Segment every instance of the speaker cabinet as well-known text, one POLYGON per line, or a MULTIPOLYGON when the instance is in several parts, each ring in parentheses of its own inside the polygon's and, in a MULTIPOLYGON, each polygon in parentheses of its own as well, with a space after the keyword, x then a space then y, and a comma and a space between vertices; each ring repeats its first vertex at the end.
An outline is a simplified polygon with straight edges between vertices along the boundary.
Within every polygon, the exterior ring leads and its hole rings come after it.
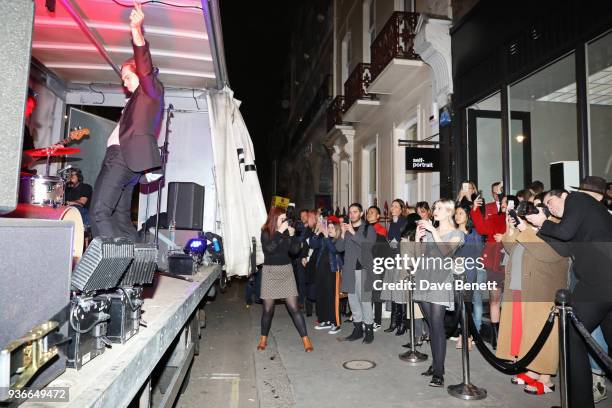
POLYGON ((580 181, 579 176, 579 161, 561 161, 559 162, 550 163, 550 181, 551 189, 564 189, 570 191, 571 186, 578 186, 580 181))
POLYGON ((18 1, 0 1, 0 13, 2 20, 0 27, 0 71, 0 89, 2 89, 2 98, 0 98, 0 116, 2 120, 0 131, 0 182, 0 214, 7 214, 15 209, 17 202, 18 189, 24 129, 24 118, 30 62, 31 44, 34 14, 34 1, 20 0, 18 1))
POLYGON ((168 223, 171 225, 174 219, 175 229, 190 230, 202 230, 203 226, 204 198, 204 187, 195 183, 189 182, 170 182, 168 187, 167 204, 168 223))

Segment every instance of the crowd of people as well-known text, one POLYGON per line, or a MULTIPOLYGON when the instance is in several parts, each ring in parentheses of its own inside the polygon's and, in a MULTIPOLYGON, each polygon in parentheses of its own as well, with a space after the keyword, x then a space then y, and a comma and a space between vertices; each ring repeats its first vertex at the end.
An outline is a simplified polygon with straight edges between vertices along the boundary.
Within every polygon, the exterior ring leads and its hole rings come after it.
MULTIPOLYGON (((434 283, 426 287, 414 286, 412 295, 415 303, 415 347, 430 342, 433 364, 421 375, 431 377, 429 386, 443 387, 447 339, 458 333, 458 301, 454 290, 434 290, 459 279, 472 283, 487 284, 488 289, 466 292, 466 307, 479 333, 488 332, 488 340, 499 359, 517 362, 530 350, 542 330, 553 306, 557 289, 571 288, 574 313, 605 351, 612 338, 612 283, 611 262, 612 224, 610 184, 598 177, 586 177, 575 191, 548 190, 538 180, 515 195, 505 194, 501 181, 491 185, 491 201, 486 204, 484 195, 471 180, 464 182, 455 199, 441 199, 432 204, 419 201, 413 208, 399 199, 393 200, 387 217, 381 217, 381 211, 376 205, 365 209, 358 203, 350 204, 347 214, 331 214, 324 210, 302 210, 294 217, 278 207, 270 210, 261 238, 265 259, 261 275, 261 298, 264 304, 258 349, 265 349, 274 311, 274 300, 284 298, 307 352, 314 350, 308 337, 304 315, 317 314, 314 329, 337 334, 349 323, 352 329, 339 340, 372 344, 375 333, 381 329, 383 307, 391 312, 389 327, 383 331, 400 337, 409 330, 407 289, 390 290, 388 285, 375 285, 376 279, 388 284, 410 281, 434 283), (392 257, 396 255, 447 259, 482 259, 458 273, 451 263, 422 264, 412 269, 386 268, 382 277, 374 272, 373 264, 376 257, 392 257)), ((571 354, 569 372, 572 406, 589 406, 606 397, 604 371, 593 358, 589 363, 587 347, 581 335, 572 327, 570 334, 571 354)), ((554 392, 555 386, 551 379, 558 371, 559 339, 555 328, 534 360, 526 366, 526 371, 511 378, 512 383, 522 385, 525 392, 538 395, 554 392)), ((457 348, 462 347, 462 339, 457 338, 457 348)), ((465 341, 472 349, 472 338, 465 341)))

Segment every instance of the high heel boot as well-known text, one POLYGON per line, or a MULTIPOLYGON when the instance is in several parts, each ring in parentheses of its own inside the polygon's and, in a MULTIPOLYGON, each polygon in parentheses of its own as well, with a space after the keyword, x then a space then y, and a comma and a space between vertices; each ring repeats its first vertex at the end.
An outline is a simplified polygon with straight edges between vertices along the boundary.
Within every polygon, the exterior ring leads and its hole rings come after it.
POLYGON ((406 321, 407 321, 406 310, 406 305, 404 304, 398 304, 397 307, 397 330, 395 334, 397 336, 399 336, 405 334, 407 330, 407 326, 406 321))
POLYGON ((313 347, 311 342, 308 336, 303 336, 302 339, 304 347, 305 352, 311 352, 313 351, 313 347))
POLYGON ((392 302, 391 309, 390 326, 386 329, 383 331, 389 333, 395 331, 396 327, 397 311, 398 305, 394 302, 392 302))
POLYGON ((265 350, 265 349, 267 346, 267 336, 260 336, 260 339, 257 348, 257 350, 265 350))

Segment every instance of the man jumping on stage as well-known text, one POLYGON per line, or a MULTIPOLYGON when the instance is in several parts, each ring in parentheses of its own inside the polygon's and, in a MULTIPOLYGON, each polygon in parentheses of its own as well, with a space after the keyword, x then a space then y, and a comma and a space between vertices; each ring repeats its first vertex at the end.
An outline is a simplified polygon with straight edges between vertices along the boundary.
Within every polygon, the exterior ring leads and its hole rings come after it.
POLYGON ((160 167, 161 161, 156 139, 160 129, 164 105, 164 89, 162 83, 157 79, 152 64, 150 52, 142 31, 144 16, 141 4, 136 0, 130 15, 130 20, 134 57, 124 62, 121 68, 122 83, 131 95, 124 108, 120 120, 108 140, 106 154, 99 174, 95 183, 92 208, 94 236, 121 237, 136 238, 136 231, 131 221, 131 200, 134 186, 145 172, 160 167))

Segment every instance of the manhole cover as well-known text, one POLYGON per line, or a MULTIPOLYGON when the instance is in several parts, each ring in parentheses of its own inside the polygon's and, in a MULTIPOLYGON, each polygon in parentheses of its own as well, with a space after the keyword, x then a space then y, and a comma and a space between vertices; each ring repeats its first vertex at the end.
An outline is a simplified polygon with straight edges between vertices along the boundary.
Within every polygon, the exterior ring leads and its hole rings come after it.
POLYGON ((346 369, 351 370, 368 370, 373 368, 377 365, 374 362, 366 360, 353 360, 343 363, 343 367, 346 369))

